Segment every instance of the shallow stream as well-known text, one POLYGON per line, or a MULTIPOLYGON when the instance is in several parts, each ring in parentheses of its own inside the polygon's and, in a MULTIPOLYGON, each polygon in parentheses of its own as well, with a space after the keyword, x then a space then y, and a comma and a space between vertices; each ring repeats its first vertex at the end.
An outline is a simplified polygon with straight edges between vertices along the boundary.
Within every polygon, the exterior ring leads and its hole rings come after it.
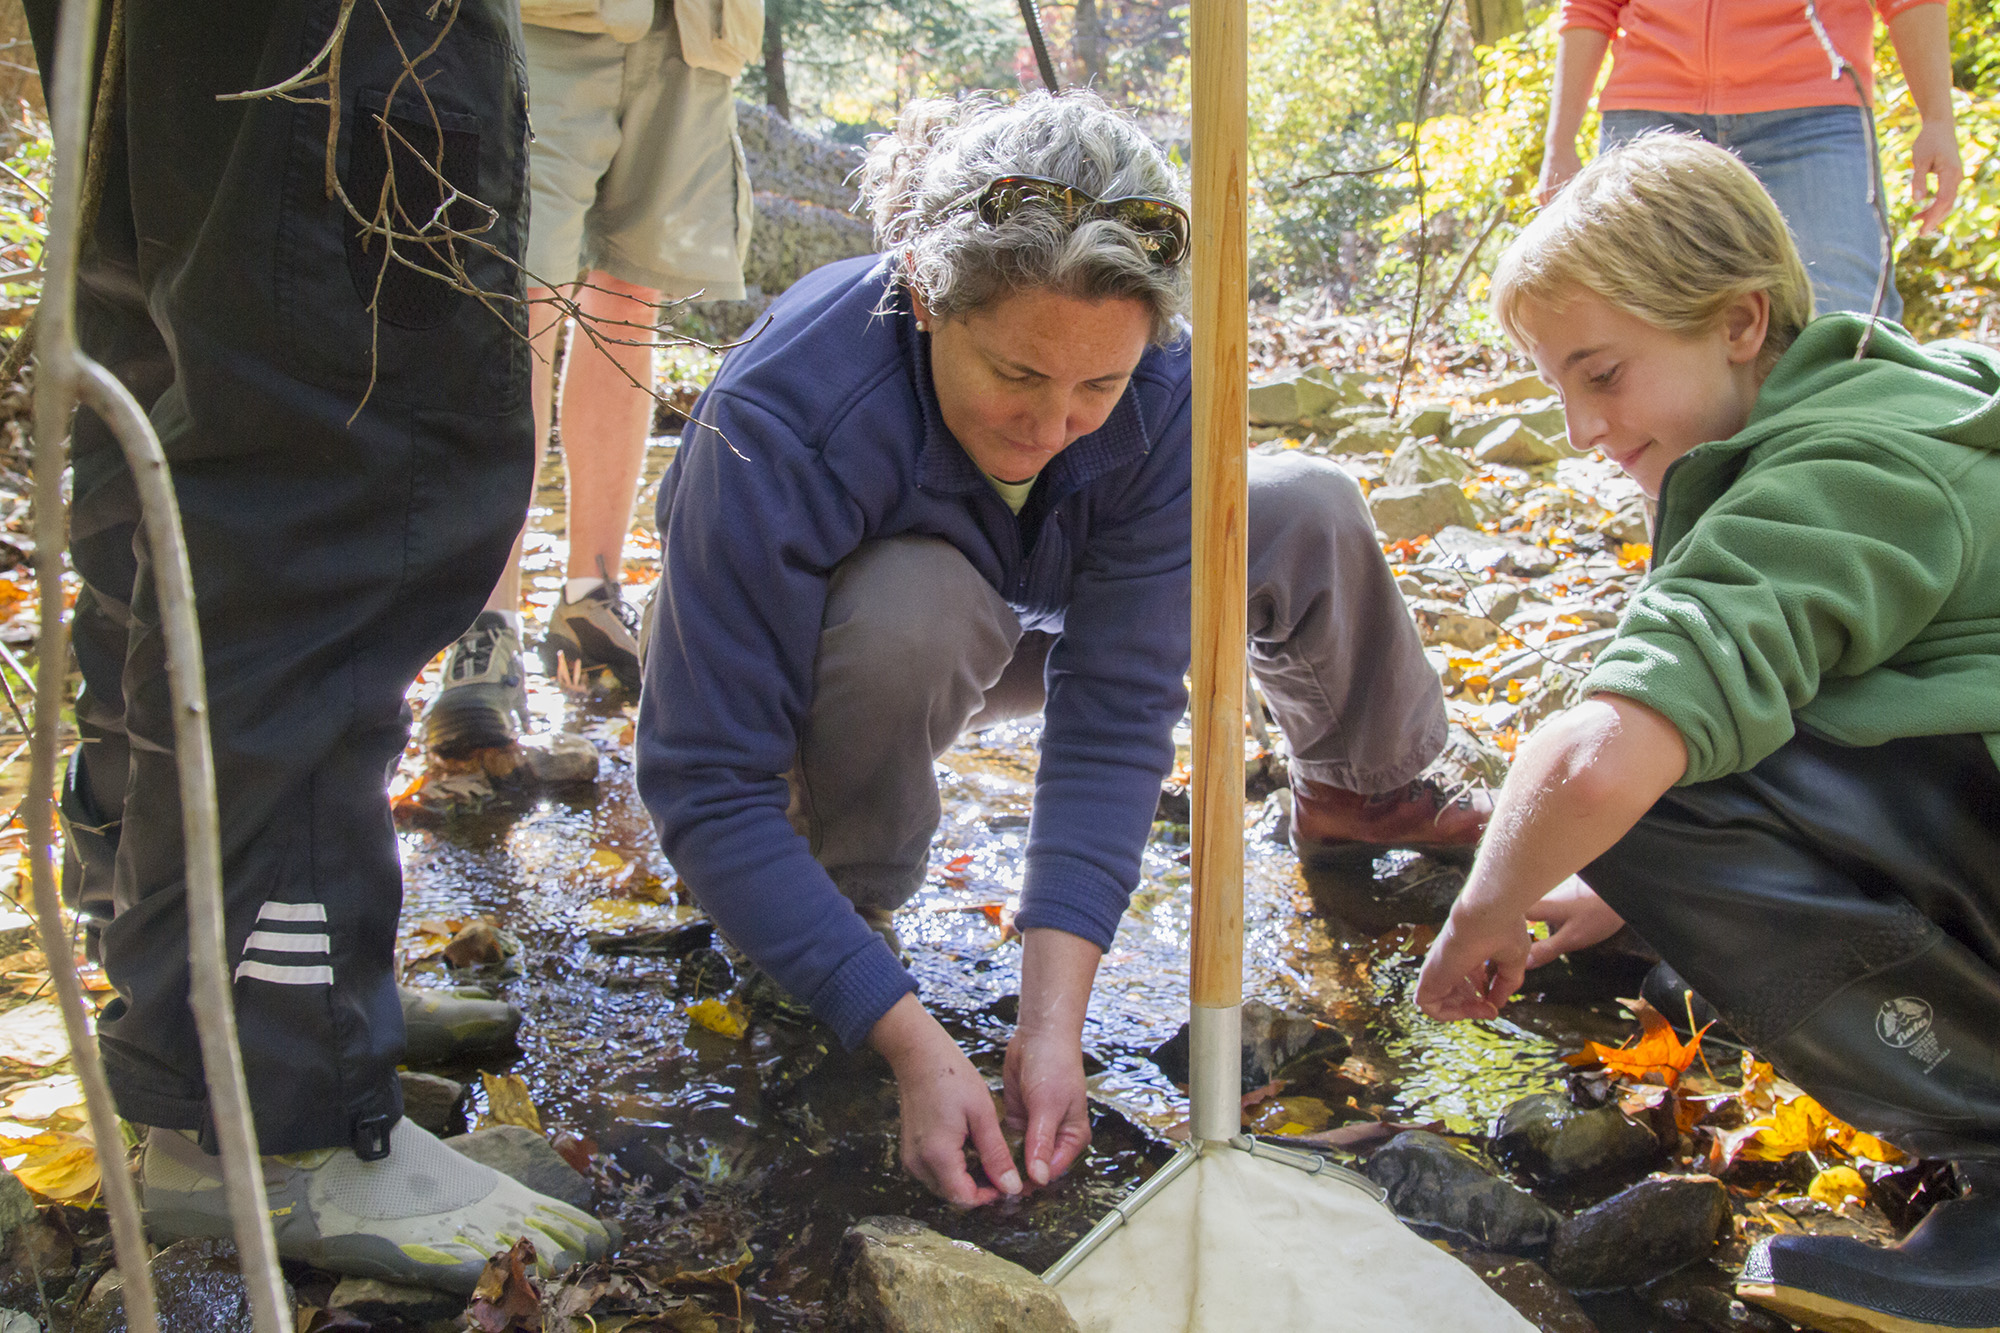
MULTIPOLYGON (((523 943, 495 987, 526 1010, 522 1057, 507 1067, 524 1078, 545 1122, 567 1128, 598 1146, 630 1244, 691 1269, 754 1255, 742 1288, 758 1329, 819 1328, 842 1232, 863 1215, 904 1214, 1039 1270, 1055 1260, 1113 1202, 1167 1156, 1185 1098, 1146 1054, 1174 1034, 1187 1014, 1188 867, 1186 826, 1157 823, 1138 892, 1101 970, 1084 1039, 1094 1092, 1094 1139, 1087 1155, 1058 1185, 1015 1204, 955 1213, 898 1169, 894 1086, 879 1058, 831 1049, 827 1031, 771 1002, 752 1002, 748 1033, 732 1039, 689 1020, 689 1004, 729 986, 742 960, 713 949, 680 956, 596 952, 590 941, 693 921, 634 790, 629 743, 630 707, 615 699, 575 700, 538 675, 530 682, 539 729, 560 726, 591 737, 604 760, 596 788, 495 807, 403 833, 406 941, 419 920, 487 916, 523 943)), ((1309 884, 1254 800, 1246 803, 1246 995, 1332 1022, 1354 1043, 1354 1071, 1370 1089, 1330 1122, 1373 1117, 1483 1131, 1509 1100, 1562 1085, 1561 1055, 1587 1036, 1617 1040, 1629 1029, 1611 1007, 1540 1005, 1511 1021, 1443 1026, 1421 1017, 1407 1001, 1429 932, 1397 921, 1397 902, 1448 902, 1459 871, 1416 857, 1382 858, 1364 884, 1309 884)), ((996 1086, 1018 986, 1019 942, 1003 940, 1000 912, 1018 890, 1039 727, 1013 723, 967 738, 938 767, 945 808, 925 889, 895 919, 926 1002, 996 1086)), ((531 580, 552 595, 554 542, 531 539, 531 580)), ((412 969, 415 984, 445 984, 440 962, 412 969)), ((537 527, 548 528, 561 501, 545 489, 537 527)))

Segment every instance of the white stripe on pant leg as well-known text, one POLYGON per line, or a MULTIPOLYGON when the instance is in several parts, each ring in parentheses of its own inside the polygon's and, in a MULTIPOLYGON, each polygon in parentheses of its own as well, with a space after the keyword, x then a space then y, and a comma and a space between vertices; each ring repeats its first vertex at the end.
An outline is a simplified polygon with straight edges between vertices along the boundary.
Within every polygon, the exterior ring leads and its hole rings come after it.
POLYGON ((266 901, 260 908, 257 920, 262 921, 309 922, 325 922, 327 918, 324 906, 318 903, 307 903, 295 904, 271 902, 266 901))
POLYGON ((245 950, 259 950, 290 953, 314 953, 330 956, 330 936, 323 933, 303 934, 290 934, 271 931, 258 930, 252 932, 245 943, 245 950))
POLYGON ((273 964, 254 960, 242 961, 234 973, 237 979, 249 978, 290 985, 331 985, 334 981, 332 968, 326 965, 310 966, 273 964))

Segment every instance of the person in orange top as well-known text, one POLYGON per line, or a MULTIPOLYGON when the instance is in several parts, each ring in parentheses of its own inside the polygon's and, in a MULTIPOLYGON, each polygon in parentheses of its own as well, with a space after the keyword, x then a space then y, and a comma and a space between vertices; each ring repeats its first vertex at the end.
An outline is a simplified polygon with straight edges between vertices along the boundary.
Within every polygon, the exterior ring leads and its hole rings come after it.
MULTIPOLYGON (((1923 124, 1913 144, 1913 193, 1923 231, 1933 230, 1952 208, 1962 176, 1951 98, 1950 44, 1946 4, 1939 0, 1564 0, 1539 199, 1546 204, 1581 167, 1576 139, 1607 49, 1614 63, 1598 102, 1602 117, 1599 151, 1660 128, 1692 133, 1737 153, 1771 193, 1793 233, 1811 276, 1818 310, 1871 311, 1882 266, 1882 237, 1868 191, 1880 168, 1864 103, 1873 105, 1873 13, 1883 16, 1923 124)), ((1900 320, 1902 299, 1891 282, 1882 293, 1881 315, 1900 320)))

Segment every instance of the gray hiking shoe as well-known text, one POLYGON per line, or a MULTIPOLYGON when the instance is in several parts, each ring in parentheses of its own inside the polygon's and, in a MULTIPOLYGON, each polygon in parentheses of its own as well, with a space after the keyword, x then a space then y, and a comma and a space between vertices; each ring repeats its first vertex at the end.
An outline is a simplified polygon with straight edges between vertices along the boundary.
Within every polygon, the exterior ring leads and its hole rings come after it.
MULTIPOLYGON (((268 1204, 280 1255, 330 1272, 426 1286, 463 1295, 471 1295, 488 1258, 525 1236, 535 1244, 537 1272, 544 1277, 609 1252, 608 1228, 582 1211, 543 1195, 460 1154, 405 1118, 391 1132, 391 1153, 379 1161, 363 1162, 348 1148, 263 1158, 268 1204)), ((227 1237, 233 1234, 218 1161, 179 1131, 149 1129, 141 1170, 146 1225, 155 1243, 195 1237, 227 1237)))
POLYGON ((425 746, 441 756, 456 757, 478 749, 510 745, 518 736, 516 721, 526 725, 527 715, 524 668, 518 631, 505 613, 487 611, 447 650, 438 693, 423 714, 425 746))
POLYGON ((571 670, 608 669, 630 695, 637 695, 642 679, 639 617, 634 606, 623 601, 615 584, 605 583, 575 601, 560 600, 553 610, 540 650, 546 674, 559 675, 558 654, 567 659, 571 670))
POLYGON ((511 1048, 523 1018, 520 1009, 504 1001, 446 991, 398 987, 406 1033, 404 1063, 413 1066, 432 1065, 511 1048))

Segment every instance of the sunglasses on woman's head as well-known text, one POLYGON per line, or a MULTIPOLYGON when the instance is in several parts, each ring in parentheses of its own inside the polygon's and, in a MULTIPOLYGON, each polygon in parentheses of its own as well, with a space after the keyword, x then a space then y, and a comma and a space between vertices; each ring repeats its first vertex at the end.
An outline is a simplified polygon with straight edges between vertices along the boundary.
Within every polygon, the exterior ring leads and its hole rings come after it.
POLYGON ((1102 201, 1078 188, 1050 179, 1024 175, 1003 175, 944 209, 947 214, 971 207, 986 225, 997 227, 1024 207, 1034 203, 1055 210, 1067 225, 1075 226, 1086 220, 1102 219, 1116 222, 1133 232, 1158 266, 1171 267, 1183 260, 1189 246, 1190 224, 1186 211, 1170 200, 1147 196, 1129 196, 1102 201))

